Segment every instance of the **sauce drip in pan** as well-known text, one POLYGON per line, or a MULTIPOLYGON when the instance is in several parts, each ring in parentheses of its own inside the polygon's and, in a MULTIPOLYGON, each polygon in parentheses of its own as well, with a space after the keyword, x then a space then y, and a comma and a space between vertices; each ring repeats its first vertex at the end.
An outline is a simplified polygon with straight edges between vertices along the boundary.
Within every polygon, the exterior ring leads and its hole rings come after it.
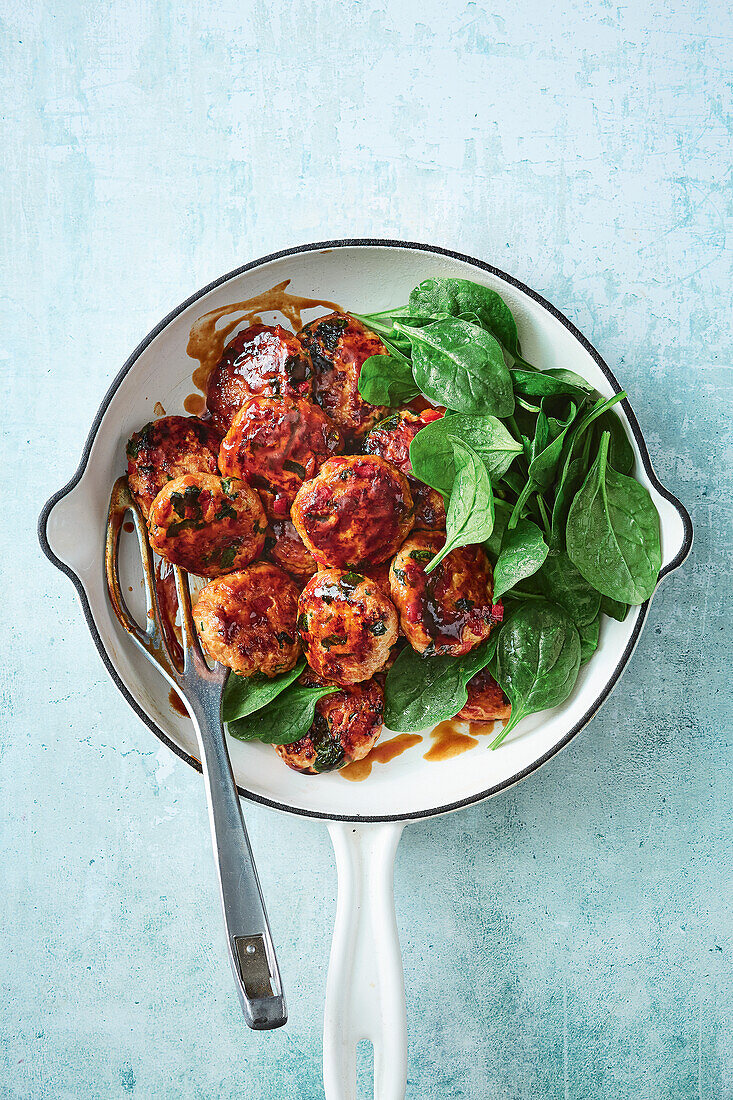
POLYGON ((353 782, 364 781, 370 774, 374 763, 387 763, 394 759, 402 753, 422 741, 422 737, 417 734, 400 734, 384 742, 377 743, 364 758, 346 765, 339 773, 342 777, 353 782))
POLYGON ((198 393, 192 393, 185 398, 183 404, 185 411, 191 415, 200 417, 204 414, 206 407, 206 401, 202 394, 198 393))
POLYGON ((168 696, 169 704, 174 711, 185 718, 189 718, 189 715, 184 703, 177 691, 173 688, 171 688, 168 696))
POLYGON ((456 722, 449 720, 438 724, 432 732, 432 744, 428 752, 424 754, 424 759, 431 762, 444 760, 461 754, 475 747, 478 743, 477 739, 461 731, 456 722))
POLYGON ((228 304, 217 308, 197 319, 191 327, 187 349, 188 356, 199 361, 199 366, 194 372, 192 378, 194 385, 205 394, 208 378, 221 358, 228 338, 234 330, 244 323, 248 326, 262 321, 261 314, 267 312, 280 312, 296 333, 303 327, 302 316, 303 311, 321 307, 329 311, 343 312, 339 305, 327 300, 309 298, 291 294, 286 290, 291 280, 286 280, 266 291, 242 302, 228 304), (223 317, 237 315, 219 328, 218 324, 223 317))

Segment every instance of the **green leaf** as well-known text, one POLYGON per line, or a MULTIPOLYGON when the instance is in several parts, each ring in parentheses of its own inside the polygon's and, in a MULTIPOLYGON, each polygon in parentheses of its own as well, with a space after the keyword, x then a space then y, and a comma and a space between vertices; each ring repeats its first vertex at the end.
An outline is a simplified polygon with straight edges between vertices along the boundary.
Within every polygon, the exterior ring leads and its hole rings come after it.
POLYGON ((521 519, 513 530, 506 532, 494 570, 494 600, 497 601, 502 595, 521 581, 537 572, 543 564, 548 554, 548 548, 538 527, 528 519, 521 519))
POLYGON ((589 660, 596 650, 598 645, 600 632, 600 614, 590 623, 579 629, 579 633, 581 646, 581 666, 589 660))
POLYGON ((358 385, 359 392, 363 398, 371 404, 381 406, 397 406, 410 401, 420 393, 413 377, 412 369, 409 360, 388 355, 375 355, 366 359, 360 370, 358 385))
POLYGON ((560 705, 570 694, 576 682, 581 658, 581 645, 578 631, 569 616, 560 607, 541 601, 521 605, 500 629, 493 667, 495 678, 508 697, 512 707, 510 721, 490 746, 495 749, 519 722, 529 714, 560 705))
POLYGON ((456 413, 431 422, 419 430, 410 444, 410 458, 413 475, 445 496, 449 497, 455 478, 455 467, 451 437, 459 439, 480 455, 492 480, 497 481, 505 474, 513 460, 522 452, 521 446, 512 436, 501 421, 492 415, 456 413))
POLYGON ((492 636, 469 653, 460 657, 446 656, 424 657, 408 646, 399 655, 387 675, 385 687, 385 708, 384 721, 388 728, 397 732, 410 732, 423 729, 455 716, 466 704, 468 697, 466 686, 471 678, 488 664, 493 655, 497 634, 492 632, 492 636))
POLYGON ((480 543, 490 537, 494 521, 494 507, 491 481, 481 458, 471 447, 456 438, 452 438, 454 462, 457 471, 446 516, 446 543, 425 569, 426 574, 432 572, 451 550, 464 546, 480 543))
POLYGON ((423 281, 410 293, 409 306, 411 314, 447 315, 454 318, 466 314, 474 314, 484 329, 494 337, 513 358, 519 356, 519 347, 516 324, 509 308, 496 291, 471 281, 453 278, 432 278, 423 281))
POLYGON ((537 432, 532 450, 532 457, 529 467, 529 475, 532 480, 542 491, 546 491, 552 485, 561 456, 565 439, 576 416, 576 406, 572 401, 564 423, 554 418, 548 418, 542 407, 538 421, 537 432), (539 430, 542 424, 544 431, 539 430))
POLYGON ((313 723, 316 704, 321 698, 341 690, 336 686, 307 686, 295 681, 265 707, 228 724, 228 732, 237 739, 245 741, 258 740, 267 744, 289 744, 298 740, 307 733, 313 723))
POLYGON ((229 674, 223 693, 221 715, 223 721, 229 723, 263 708, 290 685, 304 670, 306 663, 303 658, 292 670, 271 678, 258 673, 248 677, 241 676, 233 672, 229 674))
POLYGON ((608 462, 617 472, 627 475, 632 473, 635 463, 635 452, 620 418, 614 411, 608 411, 599 416, 595 424, 595 435, 594 439, 595 449, 598 449, 603 432, 610 431, 611 439, 609 446, 608 462))
POLYGON ((563 369, 552 369, 545 371, 530 371, 520 368, 512 368, 510 372, 516 394, 523 397, 568 396, 574 397, 579 401, 585 399, 587 395, 594 392, 592 385, 585 379, 571 371, 563 369))
POLYGON ((458 412, 481 412, 501 417, 512 415, 514 407, 514 396, 511 381, 500 346, 489 333, 467 322, 451 318, 435 322, 423 329, 397 324, 397 328, 409 337, 412 348, 412 365, 415 382, 425 396, 458 412))
POLYGON ((625 603, 621 603, 606 596, 602 596, 601 601, 601 611, 610 617, 620 622, 625 621, 629 610, 629 605, 625 603))
POLYGON ((638 482, 613 470, 607 463, 610 433, 604 433, 598 455, 569 510, 566 533, 568 554, 583 577, 601 593, 615 600, 638 606, 651 596, 656 585, 661 564, 661 548, 659 516, 647 489, 638 482))
POLYGON ((535 582, 538 589, 543 595, 566 611, 579 629, 593 621, 598 616, 601 595, 579 572, 566 552, 560 552, 552 548, 540 572, 536 575, 535 582))

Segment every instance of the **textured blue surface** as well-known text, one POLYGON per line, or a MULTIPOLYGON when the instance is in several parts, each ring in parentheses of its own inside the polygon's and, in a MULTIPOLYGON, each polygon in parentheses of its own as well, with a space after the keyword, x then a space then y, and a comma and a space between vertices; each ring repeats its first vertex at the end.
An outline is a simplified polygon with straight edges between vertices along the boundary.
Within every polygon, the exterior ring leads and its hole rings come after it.
POLYGON ((192 290, 250 258, 294 243, 340 236, 399 236, 466 250, 512 272, 553 301, 591 338, 631 394, 661 480, 689 506, 697 532, 692 558, 661 589, 623 686, 569 749, 516 789, 464 813, 408 827, 398 855, 396 889, 407 980, 410 1100, 496 1097, 547 1100, 707 1100, 732 1095, 730 947, 730 643, 730 421, 731 21, 725 1, 510 3, 493 11, 475 3, 235 2, 5 2, 0 30, 3 132, 2 279, 3 513, 0 554, 6 578, 3 603, 0 948, 0 1095, 16 1097, 321 1098, 321 1014, 336 885, 326 829, 252 806, 247 810, 289 994, 291 1021, 283 1032, 255 1035, 243 1026, 225 960, 200 778, 154 741, 107 680, 69 583, 40 556, 33 529, 40 504, 74 471, 88 425, 111 377, 140 337, 192 290))

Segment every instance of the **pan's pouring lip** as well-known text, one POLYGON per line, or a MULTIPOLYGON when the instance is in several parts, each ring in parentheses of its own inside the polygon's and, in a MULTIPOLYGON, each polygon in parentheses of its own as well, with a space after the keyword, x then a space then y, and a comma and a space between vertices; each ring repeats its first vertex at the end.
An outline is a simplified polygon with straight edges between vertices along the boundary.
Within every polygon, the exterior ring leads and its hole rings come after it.
MULTIPOLYGON (((48 499, 39 516, 38 535, 41 548, 48 559, 72 581, 80 598, 86 622, 101 658, 114 683, 135 712, 161 742, 200 773, 201 764, 173 742, 136 702, 114 668, 94 621, 84 586, 78 574, 56 555, 50 546, 47 530, 48 519, 55 505, 76 487, 86 470, 91 449, 104 415, 121 383, 141 354, 174 318, 211 291, 243 273, 273 261, 301 253, 359 247, 407 249, 443 256, 468 264, 493 275, 521 291, 541 306, 563 325, 590 355, 616 392, 622 391, 618 381, 599 353, 584 336, 555 306, 525 284, 507 273, 474 257, 449 249, 417 242, 375 238, 356 238, 316 242, 296 246, 263 256, 231 271, 205 286, 170 312, 136 347, 108 388, 89 431, 78 468, 67 484, 48 499)), ((639 637, 650 606, 648 599, 639 609, 632 634, 616 667, 592 705, 559 742, 521 771, 488 789, 442 806, 410 813, 374 815, 341 815, 286 805, 238 786, 240 795, 259 804, 300 816, 319 819, 364 822, 401 822, 435 816, 464 808, 509 788, 540 767, 567 745, 595 714, 613 689, 629 659, 639 637)), ((638 422, 628 400, 621 402, 638 447, 644 469, 655 490, 675 508, 682 522, 683 538, 680 550, 658 575, 660 582, 683 563, 690 551, 693 539, 692 521, 686 508, 657 478, 638 422)))

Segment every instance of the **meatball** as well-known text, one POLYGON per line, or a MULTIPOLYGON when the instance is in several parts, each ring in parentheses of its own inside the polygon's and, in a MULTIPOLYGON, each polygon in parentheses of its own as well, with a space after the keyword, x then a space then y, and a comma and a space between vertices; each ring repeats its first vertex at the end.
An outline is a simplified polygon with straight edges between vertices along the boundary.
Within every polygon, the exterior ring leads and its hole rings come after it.
POLYGON ((299 333, 300 340, 310 353, 314 370, 314 398, 328 415, 332 417, 345 434, 359 438, 387 413, 387 408, 372 406, 361 397, 358 390, 360 370, 366 359, 373 355, 387 354, 387 350, 378 336, 349 315, 334 313, 310 323, 299 333))
POLYGON ((405 542, 392 562, 390 576, 392 599, 398 609, 402 628, 414 650, 432 655, 440 654, 463 655, 488 638, 493 624, 500 616, 492 605, 493 578, 490 565, 482 547, 476 545, 458 548, 447 555, 434 571, 426 575, 424 569, 444 544, 444 534, 436 531, 417 531, 405 542))
POLYGON ((265 551, 268 557, 277 565, 296 578, 306 578, 315 573, 318 567, 315 560, 305 546, 291 521, 288 519, 271 521, 265 541, 265 551))
POLYGON ((407 477, 387 462, 376 456, 340 456, 325 463, 316 477, 302 486, 297 495, 291 510, 292 521, 306 546, 321 565, 348 568, 376 564, 392 556, 413 526, 413 502, 407 477))
POLYGON ((201 590, 194 609, 194 620, 204 648, 211 657, 244 676, 260 673, 270 677, 293 669, 300 655, 300 644, 296 627, 298 590, 293 580, 281 570, 268 562, 258 562, 242 570, 211 581, 201 590))
POLYGON ((329 569, 315 574, 307 583, 299 598, 297 624, 306 659, 311 667, 327 680, 343 685, 361 682, 369 679, 385 665, 398 635, 398 619, 395 607, 378 584, 358 573, 329 569))
POLYGON ((464 720, 482 722, 489 722, 509 719, 511 711, 511 705, 501 688, 486 668, 485 668, 470 679, 467 686, 468 694, 468 701, 459 713, 454 717, 464 720))
POLYGON ((255 324, 236 335, 227 346, 221 359, 209 378, 206 401, 214 424, 222 435, 228 431, 235 414, 248 399, 256 395, 284 395, 294 397, 307 397, 311 395, 313 370, 309 355, 295 335, 281 327, 255 324))
POLYGON ((255 491, 243 481, 200 473, 176 478, 164 486, 151 505, 148 526, 151 546, 160 556, 192 573, 208 577, 216 577, 242 568, 260 555, 264 547, 266 523, 260 499, 255 491))
POLYGON ((445 415, 443 409, 426 408, 419 413, 408 409, 401 410, 380 421, 367 435, 364 441, 364 452, 379 455, 390 462, 408 476, 415 507, 415 527, 433 529, 445 528, 446 518, 445 507, 442 495, 413 476, 409 450, 410 443, 421 428, 445 415))
POLYGON ((231 426, 221 445, 219 457, 220 469, 224 475, 241 477, 258 490, 268 516, 273 519, 286 519, 299 488, 317 473, 324 462, 341 448, 341 433, 321 409, 305 399, 258 396, 248 401, 235 416, 231 426))
POLYGON ((185 474, 201 472, 216 474, 220 437, 209 424, 196 417, 167 416, 149 423, 133 435, 127 444, 128 474, 129 487, 143 515, 147 519, 154 499, 166 483, 185 474))
MULTIPOLYGON (((316 706, 314 721, 307 734, 292 744, 276 746, 277 753, 286 764, 293 769, 307 774, 315 774, 340 768, 351 762, 365 757, 381 735, 384 704, 383 688, 374 679, 339 690, 319 700, 316 706)), ((300 682, 311 685, 327 683, 308 668, 300 678, 300 682)))

